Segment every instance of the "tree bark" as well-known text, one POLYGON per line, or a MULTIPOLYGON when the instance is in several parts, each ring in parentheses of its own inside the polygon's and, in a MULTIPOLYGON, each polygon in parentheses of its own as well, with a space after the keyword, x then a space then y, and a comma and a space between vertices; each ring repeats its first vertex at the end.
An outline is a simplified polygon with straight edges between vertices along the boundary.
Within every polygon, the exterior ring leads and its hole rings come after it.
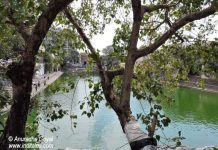
POLYGON ((131 85, 132 80, 133 72, 135 61, 135 60, 132 56, 130 52, 127 57, 123 78, 122 91, 120 99, 121 99, 120 102, 119 106, 120 110, 120 114, 118 114, 121 121, 121 125, 124 130, 124 128, 126 123, 129 122, 131 115, 130 103, 131 85))
MULTIPOLYGON (((27 119, 29 108, 30 98, 31 100, 32 81, 34 72, 35 62, 35 57, 37 54, 40 46, 43 40, 52 24, 58 13, 64 9, 69 3, 74 0, 50 0, 47 8, 40 16, 34 27, 31 35, 24 39, 26 42, 26 47, 21 59, 19 63, 13 63, 11 64, 7 73, 12 82, 13 90, 13 103, 7 119, 5 128, 3 133, 0 139, 0 150, 9 150, 9 144, 12 143, 21 144, 20 146, 24 145, 25 141, 21 140, 21 141, 13 141, 9 140, 16 137, 24 139, 25 135, 25 127, 27 119)), ((19 27, 19 33, 22 33, 26 31, 21 32, 19 27)), ((26 147, 22 147, 18 149, 23 149, 26 147)), ((12 148, 15 149, 17 148, 12 148)))
POLYGON ((131 84, 132 79, 133 75, 134 65, 136 60, 135 53, 134 53, 137 49, 137 44, 138 40, 139 32, 142 16, 137 14, 141 14, 141 10, 140 0, 133 0, 134 14, 134 21, 128 50, 128 54, 125 66, 125 69, 121 69, 113 71, 105 71, 101 65, 101 59, 96 52, 94 48, 83 30, 77 23, 76 19, 70 14, 69 10, 65 9, 65 15, 77 30, 84 42, 92 53, 91 57, 96 61, 103 90, 105 98, 117 115, 119 119, 121 126, 123 130, 126 135, 129 142, 132 150, 137 150, 147 145, 154 145, 156 144, 153 139, 150 138, 141 130, 139 125, 131 114, 130 102, 131 84), (113 88, 112 81, 114 77, 121 74, 123 75, 123 79, 122 92, 120 96, 116 95, 113 88), (135 135, 138 136, 140 135, 140 138, 135 138, 135 135), (137 129, 135 130, 136 125, 137 129))
POLYGON ((121 94, 119 107, 122 113, 120 115, 121 125, 124 130, 124 128, 126 123, 128 123, 130 119, 129 119, 131 115, 130 104, 131 85, 136 58, 134 55, 134 53, 137 49, 137 45, 139 36, 139 32, 142 18, 141 7, 141 0, 132 0, 133 17, 132 32, 131 30, 130 40, 128 48, 128 54, 125 63, 125 68, 123 76, 122 89, 121 94))
POLYGON ((1 142, 0 149, 4 150, 8 150, 9 148, 9 144, 14 144, 12 143, 21 144, 24 142, 20 141, 14 141, 13 139, 16 137, 21 138, 25 137, 25 127, 28 113, 29 109, 29 106, 31 95, 32 79, 34 71, 34 64, 30 62, 25 62, 21 64, 13 64, 7 74, 12 81, 13 87, 13 105, 12 103, 11 109, 9 113, 5 128, 0 140, 1 142), (11 138, 12 140, 9 139, 11 138))
POLYGON ((101 65, 101 61, 100 57, 97 57, 95 50, 88 38, 85 34, 82 29, 77 23, 75 18, 71 16, 68 10, 65 11, 66 16, 73 25, 77 30, 84 42, 90 50, 92 54, 94 61, 95 59, 98 67, 104 94, 107 101, 116 113, 118 117, 123 130, 126 135, 129 142, 132 150, 138 150, 143 148, 148 145, 157 145, 156 141, 153 136, 155 130, 156 124, 155 118, 152 126, 152 130, 150 134, 149 133, 150 137, 142 131, 139 125, 133 116, 131 116, 130 100, 131 88, 131 83, 133 75, 135 62, 137 59, 143 56, 146 56, 156 50, 162 45, 173 35, 182 27, 188 23, 205 17, 215 13, 216 11, 215 7, 210 7, 201 11, 187 15, 182 18, 173 24, 172 23, 172 27, 152 44, 145 48, 138 50, 137 45, 139 37, 139 33, 142 19, 143 18, 143 14, 161 9, 169 9, 170 6, 164 5, 156 5, 151 7, 141 6, 141 0, 132 0, 133 16, 133 24, 128 49, 128 53, 127 58, 125 62, 125 69, 120 69, 116 71, 104 71, 101 65), (121 74, 123 75, 122 91, 120 96, 115 95, 113 91, 112 81, 114 77, 121 74))

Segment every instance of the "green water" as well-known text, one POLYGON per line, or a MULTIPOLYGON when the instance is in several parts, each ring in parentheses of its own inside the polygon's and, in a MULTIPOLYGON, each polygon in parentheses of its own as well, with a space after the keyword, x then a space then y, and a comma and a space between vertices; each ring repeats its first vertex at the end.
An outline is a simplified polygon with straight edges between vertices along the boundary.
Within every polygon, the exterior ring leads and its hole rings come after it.
POLYGON ((171 118, 172 122, 169 128, 167 128, 164 132, 168 137, 173 136, 175 130, 182 131, 182 135, 186 138, 183 142, 183 144, 189 146, 193 147, 206 146, 218 145, 218 94, 209 93, 197 90, 186 88, 180 88, 175 95, 175 102, 171 105, 166 105, 168 104, 163 105, 164 111, 171 118))
MULTIPOLYGON (((48 94, 43 92, 40 96, 41 100, 47 99, 49 101, 56 101, 62 105, 63 109, 68 110, 69 114, 58 120, 51 122, 47 122, 46 113, 47 110, 37 110, 41 119, 37 131, 38 133, 47 138, 53 137, 54 150, 67 148, 76 149, 88 149, 109 150, 113 150, 123 146, 120 150, 130 150, 126 138, 122 131, 120 124, 116 115, 113 111, 105 107, 104 101, 100 105, 100 109, 96 109, 95 116, 89 119, 85 116, 81 116, 82 111, 79 108, 78 101, 84 101, 84 97, 89 93, 88 84, 84 79, 80 79, 76 88, 67 93, 59 93, 48 96, 48 94), (77 124, 77 128, 73 128, 72 122, 70 118, 70 111, 74 114, 78 115, 77 124), (55 127, 59 130, 52 132, 49 129, 55 127)), ((169 116, 172 121, 170 125, 162 131, 158 130, 156 133, 162 137, 158 145, 171 145, 176 144, 166 139, 177 136, 179 130, 186 139, 182 141, 183 146, 196 147, 218 145, 218 95, 197 90, 185 88, 181 88, 174 93, 175 97, 175 102, 170 104, 163 103, 163 111, 169 116)), ((141 101, 141 105, 137 99, 131 97, 131 106, 133 114, 142 112, 142 107, 147 113, 150 108, 147 101, 141 101)), ((84 108, 88 110, 88 107, 84 108)), ((35 110, 33 114, 36 114, 35 110)), ((141 126, 145 129, 145 126, 141 126)))
MULTIPOLYGON (((69 115, 60 120, 55 121, 51 123, 46 122, 46 119, 40 121, 38 132, 43 136, 48 137, 54 137, 54 149, 63 148, 100 149, 109 150, 113 150, 121 146, 123 146, 121 150, 129 149, 125 135, 123 133, 116 115, 113 111, 105 107, 104 103, 101 104, 99 109, 95 112, 95 116, 90 119, 80 115, 82 112, 79 108, 78 102, 82 100, 83 101, 88 91, 87 83, 84 79, 80 79, 76 88, 73 100, 72 100, 74 89, 68 93, 58 94, 54 95, 49 98, 52 101, 57 101, 62 105, 64 109, 71 110, 73 113, 78 115, 77 123, 78 124, 76 129, 72 128, 71 121, 69 115), (58 128, 57 132, 52 133, 47 129, 55 126, 58 128)), ((165 144, 170 145, 176 144, 164 138, 171 138, 177 136, 179 130, 186 139, 182 141, 183 146, 198 147, 214 145, 218 145, 218 95, 191 89, 182 88, 175 91, 175 102, 170 105, 168 104, 163 104, 163 111, 171 118, 172 122, 169 127, 164 129, 164 131, 158 130, 157 134, 161 135, 161 141, 157 144, 163 145, 165 144)), ((135 114, 143 111, 140 103, 133 97, 131 99, 131 107, 134 115, 135 114)), ((147 101, 142 101, 142 106, 146 112, 150 109, 147 101)), ((45 115, 41 110, 40 116, 45 119, 45 115)), ((144 129, 146 127, 142 125, 144 129)))
POLYGON ((195 122, 206 123, 213 125, 218 125, 218 95, 216 94, 201 91, 187 88, 180 88, 176 93, 175 101, 172 106, 166 105, 164 105, 164 111, 171 115, 175 121, 180 121, 178 120, 183 121, 183 120, 187 121, 189 118, 191 122, 195 122))

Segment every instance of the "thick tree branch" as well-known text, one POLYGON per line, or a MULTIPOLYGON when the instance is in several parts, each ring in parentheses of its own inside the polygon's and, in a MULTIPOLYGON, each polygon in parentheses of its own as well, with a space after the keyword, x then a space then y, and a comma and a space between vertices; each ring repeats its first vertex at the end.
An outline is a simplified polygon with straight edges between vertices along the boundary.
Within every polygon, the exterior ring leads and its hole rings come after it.
MULTIPOLYGON (((165 14, 165 19, 164 21, 171 29, 172 25, 172 24, 168 15, 169 15, 169 9, 166 9, 165 14)), ((175 35, 183 44, 184 40, 178 33, 175 33, 175 35)))
MULTIPOLYGON (((10 137, 18 137, 25 138, 25 129, 29 108, 30 101, 31 97, 32 83, 34 71, 35 63, 35 56, 37 53, 42 42, 57 14, 69 4, 72 0, 50 0, 47 8, 42 14, 39 18, 29 38, 25 38, 26 43, 25 51, 22 56, 21 61, 14 63, 8 66, 8 70, 6 74, 8 75, 12 82, 13 92, 13 100, 6 124, 3 132, 0 138, 0 149, 8 150, 10 144, 14 143, 19 144, 24 144, 26 141, 15 141, 11 142, 7 140, 10 137)), ((21 27, 21 31, 23 31, 22 29, 21 27)))
POLYGON ((141 10, 141 0, 132 0, 133 19, 133 22, 129 45, 128 48, 128 53, 125 65, 124 75, 123 80, 122 91, 121 96, 121 107, 123 107, 122 105, 129 105, 130 97, 131 85, 131 81, 133 74, 133 70, 135 62, 135 57, 134 59, 133 53, 137 50, 137 46, 139 35, 140 28, 142 19, 141 10))
POLYGON ((149 137, 152 137, 152 139, 155 132, 156 127, 158 119, 158 117, 156 113, 154 114, 153 115, 152 122, 151 123, 151 127, 149 133, 149 137))
POLYGON ((129 123, 129 119, 131 115, 130 102, 131 84, 133 73, 135 61, 136 60, 133 54, 137 51, 137 46, 139 35, 140 26, 141 26, 142 17, 141 0, 132 0, 131 3, 132 3, 133 17, 133 21, 132 30, 130 38, 130 43, 128 47, 128 53, 127 58, 125 64, 125 68, 123 76, 123 80, 121 94, 119 107, 121 111, 120 115, 121 121, 120 121, 123 128, 128 121, 129 123))
POLYGON ((157 49, 163 44, 173 35, 181 28, 187 24, 196 20, 199 20, 215 13, 218 10, 214 7, 212 6, 197 12, 191 13, 178 20, 177 22, 173 23, 170 29, 166 32, 152 44, 150 46, 143 48, 136 52, 135 53, 136 58, 142 57, 147 55, 153 52, 157 49))
POLYGON ((132 30, 130 38, 130 42, 129 46, 128 51, 133 51, 137 49, 137 46, 139 34, 140 27, 142 18, 141 13, 141 1, 139 0, 132 0, 133 16, 133 23, 132 30))
MULTIPOLYGON (((126 69, 123 68, 119 68, 121 69, 114 70, 110 70, 105 73, 107 73, 109 78, 110 78, 112 81, 114 77, 123 75, 124 74, 124 70, 126 69)), ((134 73, 132 78, 134 79, 137 79, 136 73, 135 75, 134 73)))
POLYGON ((57 14, 65 8, 66 8, 68 4, 69 4, 74 0, 50 0, 49 5, 48 3, 48 8, 46 9, 44 13, 42 13, 37 22, 34 28, 33 29, 31 36, 29 40, 29 43, 33 43, 34 44, 29 44, 27 48, 27 54, 33 55, 37 54, 39 47, 41 44, 48 31, 57 15, 57 14))
POLYGON ((92 45, 89 39, 84 32, 82 28, 81 28, 73 17, 67 9, 65 9, 64 12, 69 21, 71 22, 76 29, 83 41, 89 49, 91 52, 93 60, 94 58, 95 60, 99 71, 100 79, 101 77, 101 82, 104 94, 107 101, 116 113, 118 113, 118 105, 119 99, 114 91, 114 89, 111 81, 112 81, 107 72, 103 70, 102 64, 101 63, 101 59, 98 54, 95 50, 95 49, 92 45))
POLYGON ((92 54, 92 56, 95 60, 97 64, 99 70, 102 71, 103 71, 103 67, 102 67, 100 58, 98 54, 95 50, 95 49, 92 45, 89 39, 86 35, 83 30, 78 24, 74 18, 72 16, 68 10, 69 9, 65 9, 64 12, 69 21, 71 22, 76 29, 79 34, 83 40, 84 42, 87 46, 88 47, 92 54))
POLYGON ((167 4, 167 0, 163 0, 162 4, 153 5, 145 6, 147 5, 142 5, 143 14, 146 13, 151 13, 151 12, 165 9, 169 10, 170 8, 175 7, 181 2, 179 1, 175 4, 167 4))
POLYGON ((25 23, 23 22, 16 22, 18 21, 14 18, 13 13, 14 15, 14 10, 12 8, 8 8, 7 15, 8 13, 8 17, 10 20, 10 22, 6 22, 6 23, 10 23, 11 25, 15 26, 15 27, 17 30, 21 35, 25 42, 27 42, 30 36, 28 32, 28 29, 25 23))
POLYGON ((120 69, 109 71, 107 71, 107 73, 109 77, 111 80, 116 76, 123 75, 124 71, 124 68, 120 68, 120 69))

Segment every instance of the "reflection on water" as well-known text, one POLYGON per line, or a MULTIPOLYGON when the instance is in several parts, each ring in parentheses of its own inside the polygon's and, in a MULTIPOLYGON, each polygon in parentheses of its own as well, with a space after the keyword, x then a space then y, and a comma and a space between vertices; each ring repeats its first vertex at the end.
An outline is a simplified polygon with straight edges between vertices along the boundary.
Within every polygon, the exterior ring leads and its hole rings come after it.
MULTIPOLYGON (((74 93, 74 90, 68 93, 52 95, 49 99, 52 101, 57 101, 66 109, 70 112, 72 110, 74 114, 78 115, 77 123, 78 124, 76 129, 72 128, 71 121, 69 114, 62 119, 47 124, 46 120, 41 120, 38 131, 42 136, 49 137, 54 137, 54 149, 72 148, 92 148, 108 150, 113 150, 123 145, 126 145, 120 149, 122 150, 126 150, 130 149, 127 143, 126 137, 123 133, 116 114, 111 110, 105 107, 104 102, 101 103, 100 108, 95 112, 95 116, 89 119, 85 116, 79 115, 83 112, 79 108, 78 102, 84 100, 84 98, 88 92, 87 84, 84 79, 80 79, 74 93), (60 129, 53 133, 47 128, 56 126, 60 129)), ((165 130, 156 132, 163 137, 172 137, 176 136, 178 131, 182 131, 182 136, 186 137, 182 144, 192 147, 211 145, 217 145, 218 143, 218 95, 189 89, 179 89, 176 93, 176 102, 171 106, 163 103, 165 113, 171 118, 172 122, 168 128, 164 129, 165 130)), ((131 103, 133 114, 142 112, 142 106, 144 110, 150 110, 147 101, 142 101, 141 105, 135 98, 131 98, 131 103)), ((162 142, 169 144, 173 144, 163 139, 162 142)), ((42 118, 44 118, 44 114, 42 110, 40 114, 42 118)), ((43 93, 41 98, 43 99, 43 93)), ((164 143, 158 143, 162 145, 164 143)))
MULTIPOLYGON (((89 119, 85 116, 81 116, 82 111, 79 108, 78 102, 83 101, 86 94, 86 90, 88 94, 88 88, 87 84, 84 79, 80 79, 77 86, 75 90, 75 95, 73 90, 68 93, 63 94, 58 94, 49 98, 54 101, 58 101, 62 106, 70 112, 72 103, 72 109, 73 113, 78 115, 77 124, 77 129, 71 127, 71 120, 69 115, 60 120, 55 121, 51 123, 47 123, 46 120, 42 120, 39 126, 39 132, 42 136, 49 137, 54 137, 54 149, 63 148, 71 148, 92 149, 96 148, 101 150, 102 149, 106 150, 115 149, 123 144, 127 143, 126 137, 123 133, 116 115, 113 111, 105 107, 103 101, 100 105, 100 109, 96 109, 95 116, 89 119), (48 127, 53 127, 53 125, 60 128, 55 132, 53 133, 48 130, 48 127), (74 94, 74 98, 72 99, 73 95, 74 94), (73 104, 72 101, 73 100, 73 104)), ((123 149, 129 149, 128 145, 123 149)), ((41 113, 42 118, 44 113, 41 113)))

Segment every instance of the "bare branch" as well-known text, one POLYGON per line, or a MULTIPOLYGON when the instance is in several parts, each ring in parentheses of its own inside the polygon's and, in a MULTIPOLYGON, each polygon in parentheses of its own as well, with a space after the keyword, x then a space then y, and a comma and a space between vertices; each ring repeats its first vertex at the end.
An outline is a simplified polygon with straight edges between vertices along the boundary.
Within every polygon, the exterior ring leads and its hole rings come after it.
MULTIPOLYGON (((165 14, 165 18, 164 22, 166 22, 171 29, 172 25, 172 24, 168 15, 169 15, 169 9, 166 9, 165 14)), ((175 32, 175 35, 183 44, 184 40, 179 34, 175 32)))
MULTIPOLYGON (((114 89, 111 81, 113 80, 109 77, 110 72, 108 75, 106 71, 104 71, 101 63, 101 59, 98 54, 95 50, 91 43, 89 39, 86 35, 81 27, 77 23, 75 18, 73 18, 69 11, 70 10, 65 9, 64 12, 69 21, 71 22, 76 29, 79 34, 81 37, 83 41, 87 46, 91 52, 92 56, 95 60, 99 71, 100 79, 101 77, 101 82, 104 94, 105 97, 107 101, 114 110, 116 112, 118 112, 118 108, 119 98, 114 91, 114 89)), ((113 74, 112 71, 111 74, 113 74)))
POLYGON ((160 27, 165 23, 165 21, 161 21, 163 22, 160 22, 157 26, 150 30, 152 31, 149 32, 152 32, 156 30, 160 27))
POLYGON ((68 19, 73 25, 76 29, 79 34, 83 40, 83 41, 87 46, 91 52, 92 54, 92 56, 95 60, 97 64, 99 70, 103 71, 103 67, 102 67, 100 58, 98 54, 95 50, 95 49, 92 45, 89 39, 86 35, 83 30, 78 24, 74 18, 73 18, 68 9, 65 9, 64 11, 65 15, 68 19))
POLYGON ((174 23, 172 25, 170 29, 166 32, 152 44, 150 46, 143 48, 136 52, 135 51, 136 58, 142 57, 147 55, 153 52, 157 49, 163 44, 173 35, 181 28, 187 24, 196 20, 199 20, 213 14, 217 11, 215 7, 211 6, 207 8, 197 12, 191 13, 185 16, 174 23))

